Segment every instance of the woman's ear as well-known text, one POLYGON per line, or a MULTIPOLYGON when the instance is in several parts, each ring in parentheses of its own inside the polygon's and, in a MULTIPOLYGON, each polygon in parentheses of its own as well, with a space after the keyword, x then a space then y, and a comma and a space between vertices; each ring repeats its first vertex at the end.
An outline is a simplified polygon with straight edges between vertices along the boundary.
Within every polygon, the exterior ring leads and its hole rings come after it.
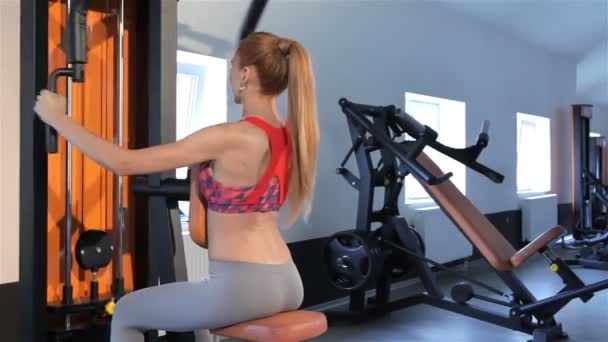
POLYGON ((241 72, 241 77, 240 81, 243 83, 245 83, 247 82, 249 77, 250 69, 249 67, 244 67, 241 72))

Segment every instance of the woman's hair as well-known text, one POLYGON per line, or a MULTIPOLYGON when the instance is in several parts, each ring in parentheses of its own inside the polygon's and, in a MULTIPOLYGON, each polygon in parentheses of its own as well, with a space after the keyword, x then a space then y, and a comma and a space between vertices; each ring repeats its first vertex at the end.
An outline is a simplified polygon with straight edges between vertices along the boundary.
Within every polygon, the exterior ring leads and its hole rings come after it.
POLYGON ((241 67, 254 66, 257 70, 261 85, 261 90, 264 95, 277 95, 288 89, 288 112, 287 121, 290 126, 293 150, 290 168, 290 178, 288 188, 288 201, 289 209, 288 223, 293 223, 303 210, 306 219, 310 213, 315 182, 319 140, 319 132, 317 112, 315 82, 312 63, 309 53, 301 44, 293 40, 279 37, 273 34, 264 32, 257 32, 251 34, 241 41, 236 53, 241 67))

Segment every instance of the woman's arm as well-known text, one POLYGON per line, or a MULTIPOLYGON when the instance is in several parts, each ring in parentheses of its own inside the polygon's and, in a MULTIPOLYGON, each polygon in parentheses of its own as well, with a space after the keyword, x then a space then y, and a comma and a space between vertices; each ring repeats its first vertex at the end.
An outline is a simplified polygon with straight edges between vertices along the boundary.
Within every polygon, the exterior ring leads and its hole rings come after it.
POLYGON ((83 153, 103 166, 120 175, 147 174, 170 170, 180 167, 192 165, 205 161, 215 159, 230 149, 242 147, 244 143, 242 134, 243 126, 237 123, 217 125, 202 129, 179 141, 173 143, 136 150, 123 149, 97 136, 65 115, 67 108, 65 97, 46 90, 42 90, 34 106, 34 110, 43 121, 54 128, 71 143, 79 148, 83 153))
POLYGON ((190 197, 189 230, 191 239, 198 245, 203 248, 207 248, 208 246, 206 211, 206 206, 199 194, 199 182, 200 164, 196 164, 190 168, 190 197))
POLYGON ((237 123, 228 123, 208 127, 195 132, 183 139, 175 142, 151 147, 133 150, 124 149, 97 136, 68 117, 64 115, 53 121, 52 125, 58 132, 90 158, 119 175, 136 175, 156 173, 215 159, 230 149, 243 147, 243 140, 242 127, 237 123))

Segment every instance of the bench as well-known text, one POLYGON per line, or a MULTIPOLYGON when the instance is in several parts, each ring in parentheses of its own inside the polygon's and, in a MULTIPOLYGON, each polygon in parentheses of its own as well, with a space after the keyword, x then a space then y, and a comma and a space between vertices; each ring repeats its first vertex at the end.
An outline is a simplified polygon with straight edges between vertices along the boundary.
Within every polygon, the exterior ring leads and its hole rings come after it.
POLYGON ((296 342, 308 340, 319 336, 327 330, 327 321, 324 314, 317 312, 301 310, 285 312, 268 317, 244 322, 218 329, 211 330, 211 333, 218 336, 236 338, 249 341, 270 342, 296 342))
MULTIPOLYGON (((447 180, 440 184, 431 186, 422 181, 421 183, 440 206, 447 215, 487 260, 491 266, 500 271, 512 271, 521 265, 535 253, 543 251, 549 243, 567 232, 565 228, 558 226, 548 229, 520 250, 516 250, 511 244, 489 220, 472 203, 469 199, 465 197, 451 181, 447 180)), ((416 158, 420 165, 437 177, 444 174, 439 168, 426 154, 422 153, 416 158)))

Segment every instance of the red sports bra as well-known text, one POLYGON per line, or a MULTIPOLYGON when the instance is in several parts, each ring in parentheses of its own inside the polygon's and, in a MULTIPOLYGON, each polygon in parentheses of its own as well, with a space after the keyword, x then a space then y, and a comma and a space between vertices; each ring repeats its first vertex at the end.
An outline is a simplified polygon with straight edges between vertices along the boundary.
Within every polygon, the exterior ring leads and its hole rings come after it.
POLYGON ((289 168, 291 153, 291 138, 289 126, 279 128, 272 126, 262 119, 254 116, 249 116, 242 119, 264 130, 269 138, 271 158, 267 169, 256 185, 245 187, 232 186, 223 184, 215 180, 211 174, 210 162, 202 163, 199 178, 201 195, 206 199, 208 209, 222 213, 238 213, 278 211, 286 199, 289 177, 289 168))

